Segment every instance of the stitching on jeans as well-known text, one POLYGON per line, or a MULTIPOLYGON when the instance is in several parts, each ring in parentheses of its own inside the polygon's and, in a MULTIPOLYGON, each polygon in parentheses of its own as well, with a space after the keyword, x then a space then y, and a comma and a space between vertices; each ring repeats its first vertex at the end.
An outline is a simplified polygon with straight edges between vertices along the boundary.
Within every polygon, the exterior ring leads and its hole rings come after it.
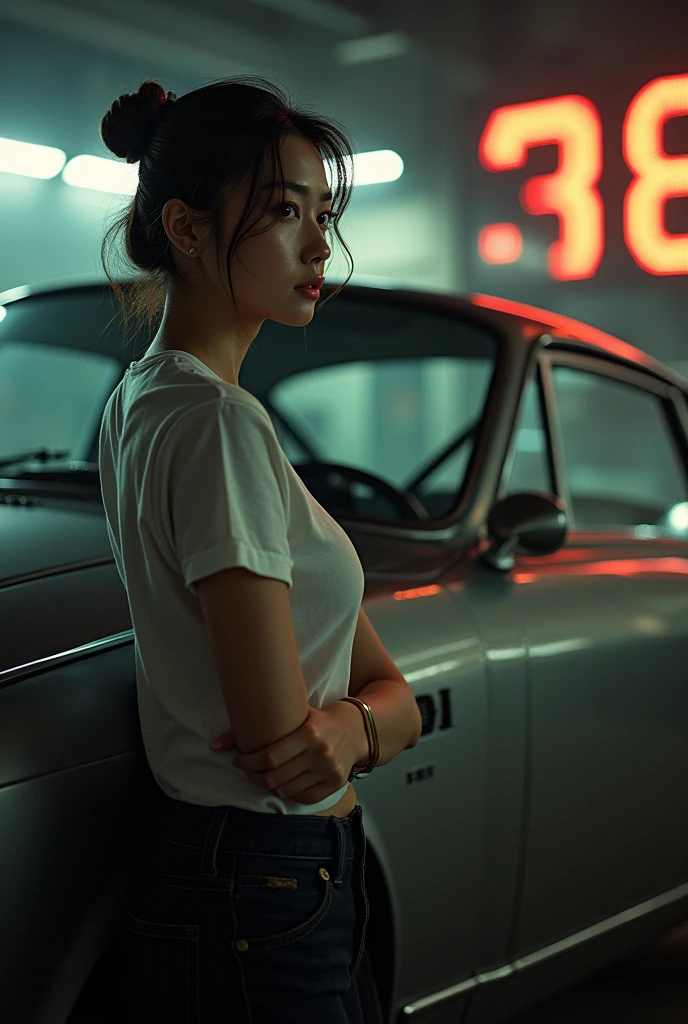
POLYGON ((198 988, 200 980, 199 976, 198 963, 199 945, 196 940, 192 944, 188 942, 185 948, 186 955, 185 959, 186 973, 186 1003, 188 1010, 191 1024, 196 1024, 200 1021, 198 1001, 198 988), (191 1020, 191 1005, 192 979, 195 974, 197 992, 196 1009, 193 1022, 191 1020), (194 973, 191 959, 194 954, 196 958, 196 968, 194 973))
MULTIPOLYGON (((234 881, 230 879, 225 883, 219 880, 221 884, 198 885, 198 876, 190 876, 170 875, 152 872, 147 872, 144 878, 144 884, 156 885, 163 887, 203 892, 234 892, 234 881), (194 884, 184 884, 185 880, 194 884)), ((278 890, 298 890, 299 886, 298 879, 289 877, 258 875, 239 875, 240 879, 259 878, 259 882, 239 882, 239 888, 257 887, 278 890)), ((341 884, 341 880, 334 880, 334 884, 341 884)))
MULTIPOLYGON (((165 923, 164 927, 171 927, 184 930, 184 935, 179 934, 159 933, 152 937, 149 930, 145 930, 129 923, 126 923, 126 931, 148 938, 153 937, 156 939, 161 939, 175 941, 182 941, 188 943, 196 943, 198 939, 199 930, 198 926, 190 925, 170 925, 165 923)), ((148 922, 147 919, 136 919, 141 921, 145 924, 152 924, 156 927, 160 926, 160 922, 148 922)))
MULTIPOLYGON (((223 854, 228 853, 241 856, 250 856, 270 857, 278 859, 289 859, 308 860, 319 864, 323 859, 327 859, 327 855, 315 857, 311 856, 294 854, 277 854, 265 851, 254 850, 248 851, 244 849, 232 849, 222 848, 217 851, 223 854)), ((172 845, 195 851, 200 853, 203 847, 183 843, 172 839, 160 833, 159 838, 172 845)), ((351 860, 355 857, 355 853, 345 855, 345 860, 351 860)))
POLYGON ((275 889, 290 889, 295 890, 299 888, 299 884, 298 879, 291 877, 270 876, 266 875, 246 874, 241 874, 239 877, 239 883, 240 887, 257 887, 275 889), (250 879, 256 879, 260 881, 255 882, 247 881, 250 879))
POLYGON ((202 892, 234 892, 234 882, 230 879, 226 883, 216 884, 198 885, 199 880, 198 876, 191 876, 169 875, 152 872, 147 872, 144 876, 143 880, 144 884, 155 885, 168 888, 179 889, 202 892), (190 885, 181 884, 185 879, 196 884, 190 885))

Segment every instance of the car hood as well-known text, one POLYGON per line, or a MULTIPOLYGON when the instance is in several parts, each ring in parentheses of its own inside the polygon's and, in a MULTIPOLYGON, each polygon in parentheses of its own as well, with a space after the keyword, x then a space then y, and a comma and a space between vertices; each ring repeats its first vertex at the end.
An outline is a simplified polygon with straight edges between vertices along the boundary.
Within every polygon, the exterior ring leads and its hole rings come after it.
POLYGON ((7 586, 59 570, 66 570, 113 561, 103 509, 100 503, 13 493, 0 495, 0 585, 7 586))

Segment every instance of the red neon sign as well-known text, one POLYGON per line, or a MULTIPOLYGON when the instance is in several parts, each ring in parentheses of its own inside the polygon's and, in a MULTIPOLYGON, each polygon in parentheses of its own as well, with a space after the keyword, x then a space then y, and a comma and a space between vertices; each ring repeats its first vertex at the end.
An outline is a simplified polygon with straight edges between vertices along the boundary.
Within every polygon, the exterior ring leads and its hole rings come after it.
POLYGON ((481 257, 485 262, 494 264, 514 262, 520 258, 522 251, 522 238, 521 233, 515 225, 507 223, 488 225, 480 231, 478 239, 478 247, 481 257))
POLYGON ((668 234, 664 222, 664 210, 667 199, 688 196, 688 156, 666 155, 662 141, 665 122, 673 117, 688 114, 688 74, 655 79, 643 87, 629 105, 623 128, 623 150, 625 161, 635 176, 624 198, 624 237, 629 250, 638 264, 650 273, 659 275, 688 272, 688 235, 668 234))
POLYGON ((558 280, 589 278, 595 274, 604 250, 604 214, 602 200, 597 188, 602 169, 602 127, 599 115, 593 104, 583 97, 570 95, 499 108, 491 114, 480 141, 479 156, 483 165, 492 172, 525 166, 529 148, 553 143, 559 147, 559 165, 555 173, 528 179, 521 188, 520 199, 525 210, 533 215, 554 214, 559 218, 559 239, 549 247, 548 264, 551 275, 558 280))
MULTIPOLYGON (((586 97, 570 95, 497 108, 491 113, 479 142, 479 159, 486 169, 496 172, 525 166, 529 148, 550 144, 559 146, 559 164, 555 173, 527 179, 520 189, 520 203, 530 215, 555 214, 559 221, 559 239, 548 248, 548 270, 557 281, 591 278, 596 272, 605 249, 603 202, 597 187, 602 173, 602 123, 596 107, 586 97)), ((669 234, 664 225, 664 208, 669 198, 688 196, 688 156, 670 156, 664 151, 662 140, 664 125, 670 118, 688 114, 688 74, 656 78, 641 89, 630 104, 624 121, 622 143, 625 160, 634 176, 624 199, 624 237, 631 255, 642 268, 653 274, 688 274, 688 235, 669 234)), ((479 251, 485 262, 508 262, 489 258, 490 229, 512 228, 518 233, 516 225, 489 225, 480 232, 479 251)))

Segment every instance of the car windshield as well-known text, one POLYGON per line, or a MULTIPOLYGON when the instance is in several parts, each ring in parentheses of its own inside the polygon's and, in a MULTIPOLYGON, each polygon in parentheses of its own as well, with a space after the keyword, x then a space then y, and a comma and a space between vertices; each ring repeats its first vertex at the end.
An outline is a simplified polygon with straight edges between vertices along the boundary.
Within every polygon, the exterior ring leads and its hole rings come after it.
MULTIPOLYGON (((371 475, 402 494, 412 490, 433 518, 447 515, 457 500, 475 443, 496 361, 497 341, 484 329, 422 307, 422 300, 408 309, 366 294, 362 299, 340 296, 321 309, 305 332, 268 320, 241 365, 240 384, 264 403, 288 459, 298 472, 300 465, 328 462, 371 475)), ((98 486, 98 434, 104 406, 127 366, 146 351, 148 340, 135 335, 125 348, 117 304, 107 289, 87 287, 33 295, 0 308, 0 478, 82 479, 85 485, 98 486)), ((387 499, 361 480, 351 483, 362 515, 394 514, 387 499)))

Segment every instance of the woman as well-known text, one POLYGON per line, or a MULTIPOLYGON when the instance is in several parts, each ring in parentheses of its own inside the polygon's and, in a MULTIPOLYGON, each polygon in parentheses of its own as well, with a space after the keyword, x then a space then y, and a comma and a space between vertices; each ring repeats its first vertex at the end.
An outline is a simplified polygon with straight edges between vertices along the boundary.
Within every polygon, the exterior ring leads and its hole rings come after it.
POLYGON ((421 720, 410 688, 382 680, 361 698, 348 696, 354 639, 362 619, 363 570, 348 536, 307 491, 285 456, 264 406, 237 383, 242 360, 266 318, 298 327, 311 321, 330 250, 327 238, 351 198, 352 147, 334 122, 291 107, 281 92, 262 78, 222 80, 176 99, 153 80, 115 101, 101 122, 101 139, 115 155, 140 164, 138 186, 130 207, 105 235, 102 254, 105 271, 121 301, 124 320, 160 325, 146 354, 131 365, 107 402, 101 426, 99 455, 102 493, 113 556, 127 593, 134 631, 138 707, 146 758, 162 795, 151 852, 130 886, 126 920, 129 1019, 152 1024, 359 1024, 383 1020, 364 954, 368 904, 364 881, 365 833, 352 781, 418 741, 421 720), (108 237, 124 228, 126 255, 139 276, 122 292, 103 256, 108 237), (333 203, 322 156, 340 175, 333 203))

